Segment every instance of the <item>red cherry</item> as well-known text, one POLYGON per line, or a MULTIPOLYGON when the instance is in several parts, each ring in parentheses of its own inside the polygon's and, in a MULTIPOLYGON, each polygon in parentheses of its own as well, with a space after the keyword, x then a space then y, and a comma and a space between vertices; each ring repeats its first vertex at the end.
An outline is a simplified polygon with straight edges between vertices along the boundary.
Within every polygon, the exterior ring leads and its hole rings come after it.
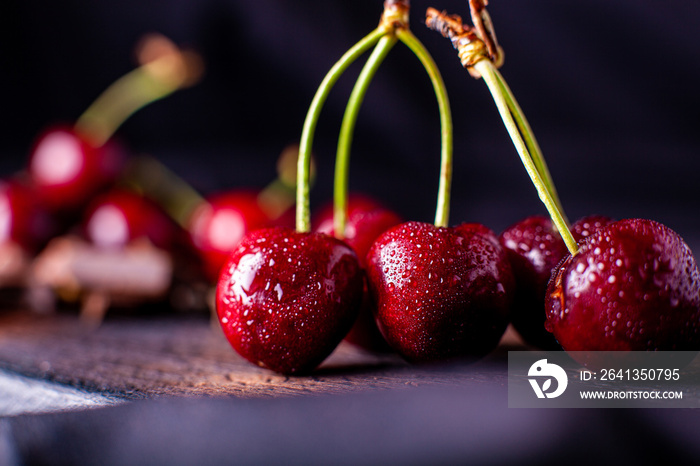
MULTIPOLYGON (((367 196, 352 194, 348 200, 348 214, 344 241, 354 249, 363 268, 365 268, 365 259, 368 252, 376 238, 391 227, 399 224, 403 221, 397 214, 383 206, 378 202, 367 196)), ((374 306, 365 284, 362 303, 358 319, 344 340, 365 349, 377 352, 388 352, 390 348, 382 336, 377 327, 374 316, 374 306)), ((315 231, 330 235, 334 235, 333 218, 333 205, 331 204, 320 210, 314 219, 315 231)))
POLYGON ((187 228, 190 234, 192 242, 199 253, 203 262, 208 276, 213 282, 218 278, 221 268, 231 253, 239 244, 245 235, 252 231, 269 225, 271 220, 258 203, 257 194, 249 191, 232 191, 217 194, 208 198, 206 203, 199 206, 190 217, 187 228))
POLYGON ((122 167, 124 156, 123 150, 114 142, 110 142, 100 147, 95 147, 75 131, 67 127, 57 127, 49 130, 39 137, 30 155, 28 170, 32 181, 36 186, 42 201, 51 211, 67 212, 74 211, 86 205, 93 196, 113 182, 122 167))
POLYGON ((19 245, 29 253, 33 253, 46 243, 55 232, 56 228, 54 221, 50 214, 40 205, 36 190, 15 180, 0 181, 0 243, 13 242, 19 245))
POLYGON ((230 257, 223 269, 218 284, 216 295, 217 312, 225 335, 233 347, 241 356, 254 363, 281 373, 297 373, 310 371, 323 361, 344 337, 357 316, 362 290, 362 273, 354 251, 343 242, 320 233, 301 233, 285 228, 278 227, 258 230, 246 236, 230 257))
POLYGON ((480 358, 496 347, 508 323, 507 313, 511 303, 514 281, 506 255, 493 232, 480 224, 466 224, 451 228, 436 227, 427 223, 409 222, 392 228, 379 237, 367 256, 367 274, 370 291, 377 306, 377 320, 379 327, 389 344, 408 360, 416 362, 445 360, 451 358, 480 358))
POLYGON ((614 222, 614 220, 606 216, 598 215, 589 215, 578 220, 571 225, 570 229, 576 241, 580 242, 586 239, 598 230, 614 222))
POLYGON ((153 245, 162 249, 169 250, 175 245, 178 234, 178 227, 170 218, 151 201, 135 193, 124 190, 114 189, 100 196, 88 209, 83 222, 83 229, 87 239, 97 246, 108 248, 122 248, 138 238, 146 237, 153 245))
MULTIPOLYGON (((501 233, 499 241, 507 253, 516 281, 516 291, 511 316, 513 326, 527 343, 543 349, 555 350, 561 348, 552 335, 544 327, 544 295, 553 270, 568 252, 564 241, 548 217, 537 215, 527 218, 511 226, 501 233)), ((601 227, 612 222, 609 218, 601 216, 589 216, 579 220, 571 226, 572 233, 577 242, 585 238, 601 227)))
POLYGON ((700 349, 700 276, 696 262, 689 247, 676 232, 657 222, 640 219, 627 219, 610 224, 596 231, 580 244, 580 251, 574 256, 569 256, 558 266, 546 292, 546 325, 566 351, 667 350, 683 350, 694 351, 700 349))

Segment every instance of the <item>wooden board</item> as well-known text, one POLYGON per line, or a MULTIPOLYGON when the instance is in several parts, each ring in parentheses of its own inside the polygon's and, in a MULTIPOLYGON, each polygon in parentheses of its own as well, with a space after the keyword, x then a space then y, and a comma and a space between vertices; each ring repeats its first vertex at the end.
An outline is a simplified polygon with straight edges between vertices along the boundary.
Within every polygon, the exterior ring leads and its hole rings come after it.
POLYGON ((31 378, 77 388, 89 392, 127 399, 155 397, 166 395, 189 396, 273 397, 320 393, 339 393, 361 390, 448 383, 458 380, 505 383, 506 369, 503 350, 463 371, 442 371, 437 368, 419 368, 408 365, 398 356, 370 354, 344 342, 312 375, 287 377, 253 365, 239 357, 231 348, 219 330, 205 318, 152 317, 107 319, 100 327, 94 329, 81 325, 76 316, 63 314, 44 316, 18 312, 0 316, 0 368, 31 378))

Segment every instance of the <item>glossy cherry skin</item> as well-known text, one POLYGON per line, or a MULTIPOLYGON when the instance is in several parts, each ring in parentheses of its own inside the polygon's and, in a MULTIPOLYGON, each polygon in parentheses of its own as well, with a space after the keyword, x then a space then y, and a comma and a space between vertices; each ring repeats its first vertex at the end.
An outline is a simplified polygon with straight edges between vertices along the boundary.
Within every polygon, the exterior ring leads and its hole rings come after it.
MULTIPOLYGON (((527 343, 541 349, 556 350, 561 348, 552 335, 544 327, 544 295, 553 270, 568 252, 565 243, 549 217, 535 215, 526 218, 504 230, 499 237, 499 241, 507 253, 516 281, 516 290, 510 319, 513 326, 527 343)), ((573 235, 577 242, 587 237, 594 231, 613 221, 606 216, 589 216, 579 220, 570 227, 573 235)))
POLYGON ((546 291, 546 326, 554 335, 563 348, 568 351, 613 351, 700 350, 700 276, 696 262, 689 247, 676 232, 657 222, 641 219, 628 219, 613 223, 597 231, 580 243, 580 251, 574 256, 569 256, 558 266, 546 291))
POLYGON ((182 241, 182 236, 177 225, 156 205, 147 199, 133 192, 117 189, 113 189, 97 198, 87 209, 83 223, 83 230, 87 239, 97 246, 105 248, 122 248, 139 238, 146 238, 155 246, 162 249, 169 250, 182 241))
POLYGON ((414 362, 431 362, 456 358, 477 359, 487 354, 496 347, 508 323, 508 313, 514 288, 514 280, 506 255, 493 232, 480 224, 466 224, 450 228, 437 227, 422 222, 408 222, 392 228, 379 237, 372 247, 367 257, 367 274, 370 292, 377 305, 377 323, 388 343, 407 360, 414 362))
POLYGON ((591 215, 582 218, 573 223, 570 227, 570 229, 576 241, 580 242, 586 239, 596 231, 614 222, 614 219, 601 215, 591 215))
POLYGON ((271 220, 258 203, 257 194, 251 191, 238 190, 214 194, 195 210, 188 221, 187 229, 190 235, 192 243, 198 252, 204 265, 205 271, 210 280, 214 282, 218 279, 220 270, 233 250, 238 246, 245 235, 254 230, 268 226, 271 220))
POLYGON ((0 242, 13 242, 19 245, 28 253, 34 253, 47 242, 56 230, 55 222, 51 215, 42 207, 35 189, 16 180, 0 181, 0 242))
MULTIPOLYGON (((365 258, 373 243, 380 234, 403 221, 399 215, 367 196, 352 194, 348 201, 348 213, 344 241, 355 250, 362 267, 365 268, 365 258)), ((389 352, 390 348, 382 336, 377 327, 374 316, 374 305, 365 284, 362 305, 357 320, 344 340, 365 349, 376 352, 389 352)), ((334 232, 333 221, 333 205, 328 205, 315 216, 314 223, 314 231, 325 233, 332 236, 334 232)))
POLYGON ((117 143, 110 141, 100 147, 95 147, 85 138, 69 127, 56 127, 46 131, 37 140, 30 155, 28 169, 29 174, 40 195, 42 201, 48 209, 54 212, 71 213, 85 206, 93 196, 108 187, 116 178, 122 169, 126 153, 117 143))
POLYGON ((284 227, 276 227, 257 230, 246 236, 232 254, 222 270, 216 293, 216 308, 223 331, 233 348, 242 356, 253 363, 281 373, 292 374, 311 371, 331 353, 347 333, 357 316, 362 292, 362 272, 354 251, 343 242, 320 233, 301 233, 284 227))

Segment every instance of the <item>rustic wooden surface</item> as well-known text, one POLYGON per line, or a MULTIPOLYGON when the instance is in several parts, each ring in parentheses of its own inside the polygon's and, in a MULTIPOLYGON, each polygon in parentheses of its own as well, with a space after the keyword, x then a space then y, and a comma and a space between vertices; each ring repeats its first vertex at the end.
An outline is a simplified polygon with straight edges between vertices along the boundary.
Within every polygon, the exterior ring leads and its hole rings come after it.
POLYGON ((507 404, 507 350, 524 348, 512 333, 507 333, 498 349, 479 363, 429 367, 409 366, 398 357, 371 355, 344 343, 311 376, 284 377, 250 364, 238 357, 208 319, 172 316, 110 317, 96 330, 81 325, 74 314, 44 316, 6 312, 0 315, 0 412, 4 403, 13 409, 0 415, 0 464, 243 464, 457 464, 569 464, 573 458, 588 465, 600 461, 602 451, 610 459, 646 464, 697 462, 700 458, 697 436, 700 420, 694 410, 624 410, 508 409, 507 404), (17 400, 6 400, 2 392, 9 387, 17 400))
MULTIPOLYGON (((133 399, 166 396, 233 396, 247 398, 288 396, 304 394, 341 393, 360 390, 452 383, 457 380, 506 384, 505 345, 489 357, 463 371, 442 371, 437 368, 418 368, 409 366, 397 356, 371 354, 344 343, 311 375, 287 377, 253 365, 238 356, 206 317, 152 317, 109 318, 98 328, 85 327, 73 314, 58 314, 45 316, 17 312, 0 315, 0 369, 31 379, 50 382, 119 399, 133 399)), ((517 345, 517 340, 511 339, 512 345, 517 345)))

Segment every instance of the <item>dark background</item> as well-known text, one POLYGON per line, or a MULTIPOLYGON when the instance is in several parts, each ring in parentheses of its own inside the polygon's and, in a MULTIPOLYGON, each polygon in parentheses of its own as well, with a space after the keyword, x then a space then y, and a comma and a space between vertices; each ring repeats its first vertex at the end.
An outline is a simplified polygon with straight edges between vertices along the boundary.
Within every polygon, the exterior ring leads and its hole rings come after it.
MULTIPOLYGON (((344 51, 375 27, 382 10, 381 1, 185 0, 56 1, 40 0, 3 0, 0 5, 0 173, 5 177, 22 168, 34 137, 45 127, 58 121, 74 121, 103 89, 134 66, 132 47, 144 32, 158 31, 203 53, 208 72, 201 84, 143 109, 121 128, 118 136, 136 152, 155 156, 204 193, 241 186, 262 187, 274 177, 275 159, 286 144, 298 141, 306 110, 323 76, 344 51)), ((542 147, 570 219, 598 212, 615 217, 649 217, 670 225, 700 251, 700 188, 696 182, 700 164, 700 91, 700 1, 632 1, 492 0, 489 9, 507 58, 502 71, 528 117, 542 147)), ((690 411, 618 410, 591 412, 506 410, 502 387, 483 386, 473 393, 372 395, 346 405, 327 398, 288 402, 182 401, 70 417, 20 419, 13 427, 36 441, 62 431, 88 448, 120 444, 120 458, 191 459, 189 455, 242 454, 244 459, 336 460, 424 462, 433 457, 447 463, 467 457, 493 463, 542 463, 606 458, 647 462, 685 453, 696 456, 697 418, 690 411), (135 443, 113 436, 124 425, 154 428, 135 443), (295 448, 265 450, 266 436, 274 443, 289 437, 295 448), (292 418, 304 425, 290 437, 284 426, 292 418), (226 431, 241 442, 227 448, 226 431), (147 450, 174 443, 176 448, 163 448, 150 457, 147 450), (198 415, 178 424, 189 408, 198 415), (657 458, 651 453, 656 442, 664 448, 657 458)), ((351 188, 376 195, 409 219, 433 221, 439 166, 439 120, 429 80, 412 54, 399 43, 377 74, 360 115, 353 152, 351 188)), ((412 30, 424 43, 442 71, 451 100, 455 129, 455 164, 451 223, 478 220, 498 231, 529 214, 545 213, 504 129, 484 83, 472 79, 461 66, 449 42, 421 24, 428 5, 467 17, 466 0, 412 1, 412 30)), ((336 138, 345 103, 361 63, 356 64, 338 83, 324 110, 315 143, 320 175, 313 191, 313 208, 330 199, 336 138)), ((52 453, 50 442, 37 452, 52 453)))
MULTIPOLYGON (((274 177, 275 159, 286 144, 298 141, 305 113, 323 76, 344 51, 375 27, 383 8, 380 0, 287 2, 274 0, 124 0, 120 2, 9 0, 2 2, 0 52, 2 175, 21 169, 34 136, 55 121, 74 121, 103 89, 134 66, 132 48, 142 34, 155 30, 203 53, 208 72, 200 84, 143 109, 124 124, 117 134, 136 152, 153 154, 203 192, 243 186, 262 187, 274 177)), ((654 218, 674 228, 692 244, 700 233, 696 176, 700 166, 696 83, 700 82, 700 3, 687 1, 582 2, 493 0, 488 7, 507 58, 502 72, 527 115, 543 149, 570 219, 599 212, 616 218, 641 217, 654 218)), ((427 75, 406 47, 398 43, 374 79, 359 117, 351 166, 351 189, 376 195, 409 219, 433 221, 439 162, 439 125, 437 107, 427 75)), ((461 66, 449 41, 423 26, 424 12, 429 5, 468 17, 466 1, 412 1, 411 27, 434 57, 444 77, 451 100, 455 129, 455 165, 451 222, 480 221, 498 231, 525 216, 544 211, 499 118, 485 84, 470 77, 461 66)), ((361 64, 357 62, 335 87, 323 112, 314 147, 321 175, 312 192, 312 208, 331 198, 335 147, 342 111, 361 64)))

